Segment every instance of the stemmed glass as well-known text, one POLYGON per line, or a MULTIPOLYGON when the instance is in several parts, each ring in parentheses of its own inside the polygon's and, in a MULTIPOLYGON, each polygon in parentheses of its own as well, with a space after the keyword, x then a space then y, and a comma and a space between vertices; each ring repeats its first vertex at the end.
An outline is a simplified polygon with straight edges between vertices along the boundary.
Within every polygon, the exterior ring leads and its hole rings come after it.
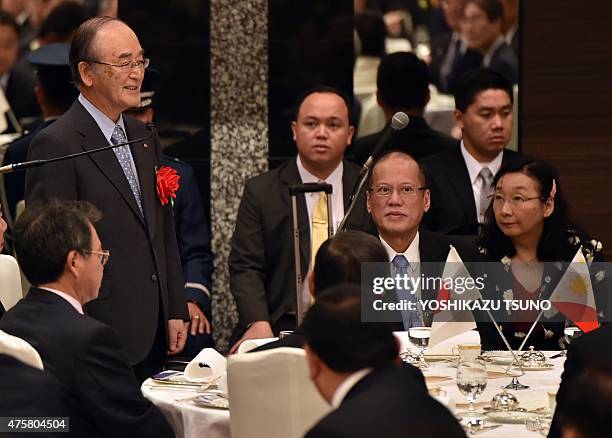
POLYGON ((461 414, 472 417, 481 415, 475 410, 474 403, 477 398, 484 390, 487 384, 487 374, 485 362, 481 359, 477 358, 475 359, 460 359, 457 369, 457 374, 456 383, 461 393, 466 396, 469 403, 469 409, 461 414))
POLYGON ((427 311, 421 311, 419 314, 422 324, 417 326, 417 325, 409 328, 408 333, 410 342, 418 349, 418 359, 419 361, 416 365, 421 368, 426 368, 429 366, 425 359, 425 351, 427 350, 431 333, 431 328, 433 321, 433 312, 427 311))
POLYGON ((566 319, 564 330, 565 350, 563 350, 563 354, 565 355, 568 348, 571 342, 579 337, 583 334, 582 330, 575 325, 572 321, 566 319))

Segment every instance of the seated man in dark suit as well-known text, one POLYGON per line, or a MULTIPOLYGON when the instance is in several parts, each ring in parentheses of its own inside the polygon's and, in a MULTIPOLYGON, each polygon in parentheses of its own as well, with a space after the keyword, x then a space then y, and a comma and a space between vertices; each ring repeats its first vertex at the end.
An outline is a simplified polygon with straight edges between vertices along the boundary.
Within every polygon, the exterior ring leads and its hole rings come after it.
POLYGON ((68 408, 74 413, 70 419, 70 431, 77 436, 96 437, 100 436, 173 437, 174 432, 160 411, 141 394, 138 382, 121 348, 118 337, 110 327, 82 313, 84 304, 96 299, 101 285, 104 267, 111 254, 104 250, 93 225, 100 217, 100 213, 90 203, 75 201, 52 201, 47 204, 29 205, 15 225, 15 239, 17 256, 24 274, 33 285, 27 295, 0 319, 0 329, 25 340, 33 346, 41 356, 45 369, 56 377, 67 397, 68 408))
POLYGON ((490 196, 493 192, 492 183, 494 177, 502 165, 518 158, 518 153, 504 149, 511 137, 513 118, 512 108, 513 96, 511 85, 503 76, 489 69, 478 69, 465 74, 457 84, 455 92, 455 117, 462 132, 462 139, 452 150, 424 159, 423 164, 427 173, 428 184, 431 194, 431 205, 430 210, 423 219, 424 228, 446 234, 477 235, 484 218, 484 214, 490 204, 490 196))
MULTIPOLYGON (((327 196, 321 193, 309 193, 297 196, 302 278, 311 270, 315 253, 328 236, 328 225, 336 230, 344 215, 351 193, 359 174, 359 167, 343 160, 344 151, 351 141, 354 129, 349 123, 349 100, 341 91, 328 87, 310 89, 299 101, 298 110, 292 125, 293 137, 298 150, 298 156, 289 160, 277 168, 247 181, 237 216, 229 258, 230 288, 238 309, 239 321, 230 340, 231 352, 236 351, 240 343, 247 339, 269 338, 283 330, 295 330, 296 317, 295 268, 291 203, 289 186, 322 181, 331 185, 332 224, 328 224, 327 196)), ((360 197, 347 223, 349 229, 371 229, 371 222, 366 212, 364 199, 360 197)), ((309 300, 309 294, 304 284, 303 296, 304 304, 309 300)))
MULTIPOLYGON (((367 186, 367 207, 377 228, 382 243, 388 255, 387 261, 391 263, 392 276, 404 274, 418 278, 435 278, 441 275, 452 243, 461 253, 466 252, 470 246, 457 242, 442 234, 419 229, 422 218, 430 206, 430 192, 428 188, 428 181, 422 168, 411 156, 402 151, 388 151, 374 163, 367 186)), ((439 291, 429 288, 429 282, 425 282, 425 287, 419 286, 417 290, 403 298, 418 303, 417 299, 435 299, 439 291)), ((402 315, 405 330, 421 323, 418 311, 405 311, 402 315)))
MULTIPOLYGON (((362 280, 362 263, 387 262, 387 255, 379 240, 373 236, 360 231, 348 230, 337 235, 325 241, 317 252, 313 271, 309 272, 306 279, 311 294, 315 300, 319 292, 340 284, 359 284, 362 280)), ((303 348, 303 338, 302 327, 279 340, 258 347, 252 351, 261 351, 279 347, 290 347, 303 348)))
MULTIPOLYGON (((388 124, 396 112, 401 111, 407 114, 410 118, 408 125, 403 129, 395 133, 384 148, 388 149, 397 149, 406 151, 417 159, 442 152, 455 146, 456 141, 448 136, 430 128, 423 116, 424 110, 430 98, 427 65, 414 54, 406 52, 396 52, 383 58, 378 68, 377 83, 377 100, 384 113, 388 124)), ((382 136, 384 131, 357 139, 352 146, 352 152, 356 163, 362 165, 373 152, 375 146, 382 136)))
POLYGON ((612 343, 612 326, 608 324, 603 326, 596 330, 582 336, 571 343, 567 352, 567 358, 564 365, 564 371, 562 375, 562 380, 556 397, 557 403, 552 424, 549 433, 549 438, 557 438, 562 436, 562 424, 564 415, 572 413, 567 412, 568 408, 568 401, 572 384, 578 380, 580 375, 591 368, 596 369, 607 368, 609 371, 612 364, 612 350, 610 346, 612 343))
POLYGON ((318 423, 306 434, 306 438, 327 437, 374 437, 421 436, 446 438, 466 436, 461 427, 449 411, 428 395, 421 372, 410 365, 397 366, 398 344, 388 325, 379 323, 363 323, 361 319, 361 303, 359 286, 343 285, 324 291, 306 315, 304 322, 305 347, 311 378, 320 393, 335 409, 318 423))

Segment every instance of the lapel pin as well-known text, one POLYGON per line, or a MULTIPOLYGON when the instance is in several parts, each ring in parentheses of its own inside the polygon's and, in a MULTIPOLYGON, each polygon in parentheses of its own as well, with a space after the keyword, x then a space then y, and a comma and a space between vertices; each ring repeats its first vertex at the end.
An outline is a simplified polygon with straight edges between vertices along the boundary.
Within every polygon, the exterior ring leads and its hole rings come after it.
POLYGON ((145 142, 143 145, 145 149, 149 147, 148 146, 145 142))

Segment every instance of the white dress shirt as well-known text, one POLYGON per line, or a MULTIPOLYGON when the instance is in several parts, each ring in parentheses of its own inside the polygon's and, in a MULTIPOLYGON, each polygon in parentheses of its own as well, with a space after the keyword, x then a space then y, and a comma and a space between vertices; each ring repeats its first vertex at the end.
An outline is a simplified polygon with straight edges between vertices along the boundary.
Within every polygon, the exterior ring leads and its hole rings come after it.
POLYGON ((466 165, 469 175, 476 207, 476 216, 479 222, 482 222, 479 212, 480 212, 480 195, 482 187, 482 179, 478 177, 480 172, 483 167, 488 167, 494 177, 499 170, 501 166, 503 158, 503 149, 490 163, 480 163, 468 152, 464 145, 463 139, 461 141, 460 149, 466 165))
MULTIPOLYGON (((343 164, 342 160, 339 164, 324 182, 332 186, 331 202, 332 208, 332 218, 334 235, 344 215, 343 186, 342 182, 343 174, 343 164)), ((319 199, 321 192, 304 193, 307 208, 310 237, 312 235, 312 213, 319 199)), ((296 157, 298 170, 302 183, 318 183, 320 179, 306 170, 299 155, 296 157)), ((309 307, 311 300, 311 296, 307 281, 303 281, 302 296, 305 310, 309 307)), ((308 270, 312 270, 311 265, 308 270)))

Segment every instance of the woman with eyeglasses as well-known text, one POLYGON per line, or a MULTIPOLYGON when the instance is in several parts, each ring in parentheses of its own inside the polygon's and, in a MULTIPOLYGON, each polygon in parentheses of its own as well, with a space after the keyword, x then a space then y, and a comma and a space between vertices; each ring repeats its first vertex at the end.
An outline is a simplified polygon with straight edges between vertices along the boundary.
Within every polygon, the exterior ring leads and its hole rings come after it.
MULTIPOLYGON (((522 343, 541 310, 536 304, 549 299, 570 263, 580 248, 588 266, 598 310, 604 310, 600 300, 604 299, 602 243, 585 236, 570 220, 566 203, 562 195, 557 171, 544 161, 526 158, 502 167, 493 180, 494 190, 478 246, 486 261, 487 281, 483 296, 487 298, 508 300, 510 309, 504 303, 495 314, 505 336, 513 348, 517 349, 522 343), (524 307, 517 307, 519 299, 524 307)), ((566 319, 554 306, 544 312, 522 349, 527 350, 532 345, 540 350, 557 350, 562 346, 566 319)), ((481 330, 482 344, 488 349, 505 349, 504 343, 491 325, 486 323, 486 330, 481 330)), ((579 287, 575 293, 586 293, 586 287, 579 287)))

